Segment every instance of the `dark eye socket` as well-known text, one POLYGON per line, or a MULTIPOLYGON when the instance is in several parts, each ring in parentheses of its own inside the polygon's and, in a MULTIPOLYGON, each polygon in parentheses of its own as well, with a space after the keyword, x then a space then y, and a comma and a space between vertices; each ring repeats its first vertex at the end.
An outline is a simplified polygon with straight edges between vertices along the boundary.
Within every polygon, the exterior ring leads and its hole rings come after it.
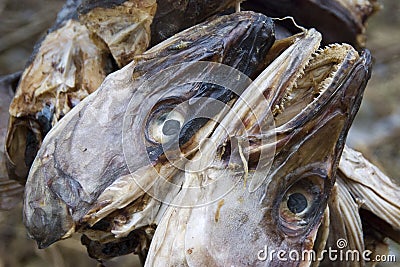
POLYGON ((323 179, 318 176, 310 176, 299 179, 286 190, 280 199, 279 210, 278 214, 280 227, 284 230, 286 234, 291 235, 299 234, 301 230, 306 228, 318 215, 322 204, 322 200, 324 192, 323 187, 323 179))

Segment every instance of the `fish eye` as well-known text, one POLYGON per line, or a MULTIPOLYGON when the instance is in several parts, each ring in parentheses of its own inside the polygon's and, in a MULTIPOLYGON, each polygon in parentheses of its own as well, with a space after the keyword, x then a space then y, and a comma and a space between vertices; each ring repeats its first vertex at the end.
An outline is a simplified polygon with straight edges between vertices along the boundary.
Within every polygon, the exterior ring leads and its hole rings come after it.
POLYGON ((309 176, 298 180, 291 185, 289 187, 283 194, 279 201, 279 223, 281 227, 287 234, 292 234, 299 233, 299 230, 304 229, 311 224, 317 215, 322 202, 323 194, 323 179, 316 176, 309 176))
POLYGON ((181 122, 177 120, 171 119, 170 120, 166 120, 163 125, 162 131, 164 135, 169 136, 173 136, 178 135, 181 127, 181 122))
POLYGON ((147 125, 147 137, 149 141, 160 144, 170 143, 172 140, 176 140, 179 136, 180 131, 184 124, 184 116, 179 111, 172 109, 165 109, 155 113, 150 119, 147 125))
POLYGON ((303 194, 299 193, 294 193, 290 195, 289 196, 287 202, 287 206, 290 211, 295 214, 303 212, 307 207, 308 206, 308 202, 306 198, 303 194))
POLYGON ((304 188, 304 182, 299 182, 294 185, 290 187, 284 195, 281 201, 280 208, 280 213, 283 218, 288 219, 292 218, 302 219, 306 214, 312 206, 316 196, 306 188, 304 188))

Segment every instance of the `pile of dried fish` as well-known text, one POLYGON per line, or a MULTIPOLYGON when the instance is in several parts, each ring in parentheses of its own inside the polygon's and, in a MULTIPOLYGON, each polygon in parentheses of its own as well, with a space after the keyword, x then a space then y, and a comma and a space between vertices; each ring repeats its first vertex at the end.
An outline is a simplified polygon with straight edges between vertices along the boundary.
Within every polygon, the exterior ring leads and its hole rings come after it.
MULTIPOLYGON (((265 251, 314 251, 317 256, 323 255, 324 249, 338 247, 338 240, 344 239, 349 244, 345 249, 370 250, 378 256, 387 246, 382 239, 388 236, 399 243, 400 213, 398 186, 360 155, 345 146, 346 136, 360 104, 365 87, 371 73, 371 56, 367 50, 356 51, 350 44, 335 44, 343 41, 362 48, 365 19, 376 9, 375 1, 305 1, 299 6, 292 1, 246 1, 241 8, 262 12, 240 11, 238 1, 89 1, 70 0, 62 10, 54 26, 37 46, 28 66, 23 73, 10 107, 10 120, 5 149, 9 178, 25 184, 24 221, 30 235, 44 248, 77 232, 82 234, 82 241, 91 257, 102 260, 131 253, 139 254, 146 266, 171 266, 280 265, 279 257, 260 258, 260 252, 270 255, 265 251), (314 27, 322 32, 297 26, 292 19, 272 19, 266 16, 290 16, 303 26, 314 27), (322 11, 323 15, 308 16, 310 10, 322 11), (333 25, 342 25, 338 32, 333 25)), ((330 262, 329 258, 309 257, 288 260, 293 266, 315 264, 363 266, 368 260, 330 262)), ((12 191, 0 184, 1 199, 5 193, 12 191)))

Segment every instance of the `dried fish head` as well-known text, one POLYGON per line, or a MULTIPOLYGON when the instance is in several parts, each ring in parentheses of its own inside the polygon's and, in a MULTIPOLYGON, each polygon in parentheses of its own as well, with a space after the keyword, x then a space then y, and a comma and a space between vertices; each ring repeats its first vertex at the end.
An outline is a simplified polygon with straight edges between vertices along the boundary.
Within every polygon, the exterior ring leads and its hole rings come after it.
POLYGON ((188 27, 192 26, 233 5, 234 0, 227 0, 210 3, 210 1, 185 1, 171 4, 167 0, 157 4, 155 0, 139 1, 135 0, 117 1, 67 0, 65 5, 59 13, 55 24, 44 38, 37 43, 35 50, 24 72, 10 108, 11 119, 7 137, 7 167, 10 178, 25 184, 28 172, 46 134, 59 120, 82 100, 97 89, 107 75, 130 62, 134 56, 143 53, 149 46, 151 40, 153 45, 188 27), (174 20, 169 19, 173 13, 174 20))
POLYGON ((145 266, 227 266, 234 265, 257 266, 277 266, 281 264, 276 253, 282 250, 286 257, 285 266, 307 266, 311 260, 309 253, 306 257, 288 258, 292 250, 299 254, 314 249, 314 243, 335 179, 335 174, 347 132, 359 106, 366 83, 370 76, 371 59, 368 50, 359 55, 350 45, 333 45, 317 51, 321 37, 314 29, 291 39, 292 44, 279 55, 241 96, 227 116, 228 123, 223 121, 213 132, 210 138, 213 144, 204 149, 200 155, 201 161, 212 162, 208 167, 199 169, 197 163, 184 166, 188 170, 181 176, 182 188, 175 196, 174 205, 168 207, 155 232, 145 266), (268 109, 272 111, 275 127, 260 133, 260 126, 267 121, 268 109), (237 131, 236 123, 246 125, 247 132, 237 131), (241 122, 234 119, 230 114, 236 113, 241 122), (271 135, 275 135, 274 143, 269 142, 271 135), (227 147, 235 148, 234 141, 237 149, 228 151, 227 147), (247 105, 253 108, 251 114, 247 105))
MULTIPOLYGON (((25 223, 31 236, 37 241, 40 247, 45 247, 62 238, 66 238, 93 217, 86 215, 91 210, 105 210, 100 218, 95 216, 93 220, 99 220, 124 204, 128 205, 143 193, 131 177, 135 175, 151 180, 155 179, 148 170, 161 169, 173 175, 174 167, 168 162, 159 160, 162 156, 156 138, 148 138, 146 119, 161 108, 168 110, 168 101, 174 100, 173 96, 194 100, 203 94, 220 96, 227 101, 231 100, 230 93, 222 88, 183 85, 178 88, 170 88, 168 83, 145 93, 136 90, 153 75, 170 66, 186 62, 209 61, 223 63, 236 68, 250 77, 255 76, 261 71, 263 60, 274 40, 272 21, 263 15, 249 12, 220 17, 189 29, 169 39, 148 51, 123 69, 108 76, 100 88, 77 106, 60 121, 48 134, 34 162, 26 185, 24 211, 25 223), (145 140, 149 150, 156 151, 150 155, 151 165, 145 152, 138 151, 133 159, 135 170, 129 170, 125 161, 122 144, 123 117, 132 96, 138 111, 137 116, 142 119, 144 128, 132 129, 135 143, 145 140), (119 183, 131 188, 134 197, 127 196, 122 203, 112 199, 98 201, 99 196, 109 188, 117 188, 119 183), (150 99, 145 108, 140 106, 144 98, 150 99), (157 94, 169 97, 159 103, 157 94), (148 114, 140 112, 152 107, 157 107, 148 114), (124 183, 127 178, 128 184, 124 183)), ((195 133, 188 130, 184 139, 187 143, 195 133)), ((136 152, 138 147, 131 147, 132 151, 136 152)), ((210 69, 203 72, 214 71, 210 69)), ((182 68, 181 73, 186 73, 182 68)))
POLYGON ((100 39, 92 38, 91 34, 87 28, 76 20, 77 16, 76 9, 81 1, 73 0, 67 2, 63 10, 59 13, 57 21, 46 36, 36 45, 35 50, 23 73, 9 110, 10 120, 6 143, 6 155, 9 178, 24 184, 32 162, 35 157, 44 137, 54 124, 58 121, 84 98, 96 90, 106 76, 114 68, 106 46, 100 39))

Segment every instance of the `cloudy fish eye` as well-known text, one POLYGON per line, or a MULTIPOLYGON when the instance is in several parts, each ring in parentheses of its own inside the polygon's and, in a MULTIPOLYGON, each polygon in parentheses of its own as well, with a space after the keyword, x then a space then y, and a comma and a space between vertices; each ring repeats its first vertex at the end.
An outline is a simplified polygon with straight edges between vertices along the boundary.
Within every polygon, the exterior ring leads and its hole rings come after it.
POLYGON ((175 136, 178 134, 181 127, 181 125, 180 121, 172 119, 168 120, 166 120, 163 125, 162 131, 164 135, 169 136, 175 136))
POLYGON ((147 138, 151 141, 155 143, 162 144, 168 143, 175 139, 179 137, 180 131, 184 124, 184 116, 178 110, 168 108, 164 110, 158 111, 151 117, 147 125, 147 138))

